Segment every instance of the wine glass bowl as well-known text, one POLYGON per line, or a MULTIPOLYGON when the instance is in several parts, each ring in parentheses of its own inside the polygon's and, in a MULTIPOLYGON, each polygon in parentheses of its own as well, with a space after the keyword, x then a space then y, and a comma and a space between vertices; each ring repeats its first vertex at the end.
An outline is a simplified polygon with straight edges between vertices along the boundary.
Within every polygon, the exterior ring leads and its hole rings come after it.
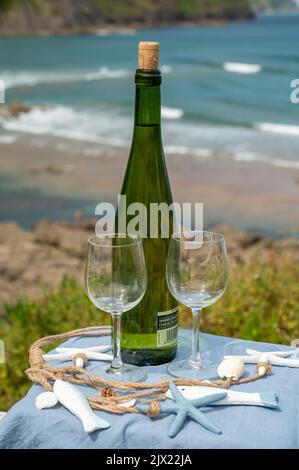
POLYGON ((209 365, 199 350, 199 321, 202 308, 210 306, 220 299, 227 287, 228 275, 227 252, 224 236, 215 232, 201 231, 191 231, 173 234, 170 243, 167 261, 166 274, 168 287, 173 296, 179 302, 192 309, 193 320, 192 353, 188 361, 176 361, 168 366, 168 370, 171 374, 179 377, 198 378, 208 373, 209 365))
POLYGON ((89 299, 100 309, 111 314, 121 314, 133 308, 141 301, 146 289, 146 276, 144 273, 145 265, 142 248, 141 240, 132 236, 127 236, 124 238, 115 238, 113 233, 103 236, 94 236, 89 239, 90 248, 86 265, 85 285, 89 299))
POLYGON ((170 245, 166 268, 167 284, 174 297, 181 303, 191 308, 206 307, 211 305, 217 301, 223 294, 227 285, 227 258, 225 242, 223 235, 212 232, 203 231, 205 232, 186 232, 173 234, 170 245))
POLYGON ((145 380, 146 375, 141 368, 122 363, 120 347, 120 332, 121 315, 138 305, 146 292, 147 282, 146 269, 142 241, 135 235, 118 234, 102 234, 89 238, 85 266, 85 286, 88 297, 98 309, 111 314, 113 321, 113 360, 110 368, 106 370, 96 368, 101 376, 110 375, 115 374, 116 380, 133 381, 145 380))

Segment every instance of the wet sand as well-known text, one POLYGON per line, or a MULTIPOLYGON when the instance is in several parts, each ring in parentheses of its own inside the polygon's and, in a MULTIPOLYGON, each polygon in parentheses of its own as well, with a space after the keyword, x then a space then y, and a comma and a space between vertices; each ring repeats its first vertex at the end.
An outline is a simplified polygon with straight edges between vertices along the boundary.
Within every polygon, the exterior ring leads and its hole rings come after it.
MULTIPOLYGON (((206 226, 213 224, 226 223, 257 233, 269 233, 275 235, 296 235, 299 231, 299 170, 275 167, 267 164, 206 159, 184 155, 167 155, 167 163, 174 199, 180 202, 204 202, 204 221, 206 226)), ((128 157, 129 148, 106 148, 90 143, 76 142, 65 139, 42 136, 31 136, 13 133, 18 139, 13 143, 0 144, 0 176, 2 182, 12 180, 14 187, 22 188, 22 192, 30 191, 38 197, 43 197, 49 200, 53 198, 72 201, 70 212, 79 211, 85 206, 84 214, 92 218, 96 203, 115 199, 120 190, 128 157)), ((1 192, 2 208, 10 202, 9 183, 6 183, 7 191, 1 192)), ((14 215, 18 200, 11 206, 11 220, 18 219, 14 215)), ((48 217, 46 203, 44 216, 48 217)))

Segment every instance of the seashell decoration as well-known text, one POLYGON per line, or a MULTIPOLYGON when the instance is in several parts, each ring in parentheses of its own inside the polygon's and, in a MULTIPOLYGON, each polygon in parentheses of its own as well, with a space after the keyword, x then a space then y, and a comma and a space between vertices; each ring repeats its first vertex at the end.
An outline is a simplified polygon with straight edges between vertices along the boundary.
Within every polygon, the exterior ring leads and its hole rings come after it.
POLYGON ((244 363, 243 359, 234 357, 230 357, 232 358, 227 358, 222 361, 219 365, 217 369, 218 376, 221 378, 230 378, 234 380, 237 380, 243 375, 244 371, 244 363))
POLYGON ((57 404, 58 402, 58 400, 53 392, 43 392, 36 397, 35 404, 36 408, 40 409, 40 410, 44 409, 51 408, 57 404))

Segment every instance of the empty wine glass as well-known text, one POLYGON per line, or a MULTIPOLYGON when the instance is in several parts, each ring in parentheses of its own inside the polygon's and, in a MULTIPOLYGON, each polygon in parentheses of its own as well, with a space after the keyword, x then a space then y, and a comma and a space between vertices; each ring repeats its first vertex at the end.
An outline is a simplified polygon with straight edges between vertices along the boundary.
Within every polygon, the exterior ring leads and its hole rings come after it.
POLYGON ((224 235, 206 231, 190 231, 188 232, 176 233, 172 235, 169 247, 166 270, 167 283, 171 293, 178 301, 191 309, 193 318, 192 351, 190 359, 182 361, 175 361, 169 364, 168 373, 178 377, 200 379, 211 378, 211 364, 208 359, 208 353, 200 352, 199 337, 199 325, 202 308, 212 305, 222 296, 226 288, 228 277, 227 253, 224 235))
POLYGON ((142 242, 138 237, 121 234, 104 234, 98 236, 94 236, 89 239, 85 267, 85 285, 87 294, 92 303, 99 309, 111 314, 113 322, 113 359, 110 368, 102 366, 92 369, 103 377, 107 377, 111 380, 131 381, 135 382, 145 380, 146 376, 144 369, 131 365, 122 363, 121 356, 121 314, 135 307, 141 300, 145 293, 147 282, 146 268, 143 250, 142 242))

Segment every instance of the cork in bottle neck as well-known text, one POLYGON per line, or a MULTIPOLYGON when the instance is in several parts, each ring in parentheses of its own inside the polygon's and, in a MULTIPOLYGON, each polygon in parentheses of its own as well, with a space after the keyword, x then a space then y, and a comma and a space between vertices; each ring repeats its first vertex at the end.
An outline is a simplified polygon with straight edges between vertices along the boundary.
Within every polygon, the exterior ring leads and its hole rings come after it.
POLYGON ((138 68, 142 70, 150 70, 154 71, 158 69, 159 61, 159 52, 160 44, 157 42, 139 42, 138 59, 138 68))

